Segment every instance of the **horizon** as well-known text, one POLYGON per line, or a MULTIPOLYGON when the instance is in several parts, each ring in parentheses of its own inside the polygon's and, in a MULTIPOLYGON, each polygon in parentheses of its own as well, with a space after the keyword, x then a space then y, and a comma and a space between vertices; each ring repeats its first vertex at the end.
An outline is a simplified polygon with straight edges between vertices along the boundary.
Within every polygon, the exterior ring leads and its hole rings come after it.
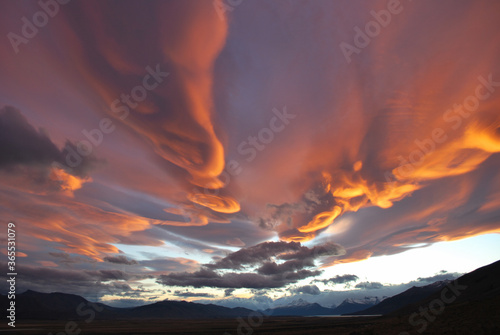
MULTIPOLYGON (((226 302, 220 299, 210 300, 200 300, 195 297, 177 297, 177 299, 166 298, 153 301, 141 301, 127 302, 123 304, 119 301, 112 300, 108 305, 106 301, 92 300, 86 300, 93 302, 106 304, 111 307, 120 308, 130 308, 143 306, 164 301, 190 302, 204 304, 214 304, 220 306, 231 308, 236 308, 240 307, 257 310, 271 309, 286 306, 301 301, 311 304, 315 303, 327 308, 333 308, 337 307, 345 301, 352 300, 356 302, 377 299, 375 300, 381 301, 406 291, 411 288, 416 287, 432 286, 433 284, 445 282, 451 282, 468 273, 450 273, 442 271, 440 273, 428 278, 418 278, 415 280, 397 285, 392 285, 388 287, 391 290, 383 292, 392 295, 385 295, 381 296, 375 295, 366 295, 369 293, 374 293, 360 290, 329 291, 336 294, 343 293, 344 295, 336 300, 338 302, 326 303, 320 303, 313 301, 316 296, 309 294, 301 294, 294 296, 281 297, 273 301, 273 304, 265 305, 260 307, 253 302, 246 302, 239 300, 226 302)), ((54 293, 69 294, 76 294, 69 292, 56 291, 46 292, 42 292, 29 289, 19 294, 23 294, 29 291, 37 293, 50 294, 54 293)), ((497 260, 474 269, 469 272, 471 272, 499 261, 497 260)), ((379 290, 374 292, 380 292, 379 290)))
POLYGON ((132 306, 170 299, 256 309, 272 308, 301 298, 328 308, 348 298, 395 296, 413 284, 450 280, 500 259, 500 39, 498 17, 500 2, 494 0, 470 1, 355 0, 350 2, 276 0, 271 2, 238 0, 170 1, 27 0, 0 2, 0 211, 3 222, 0 293, 59 290, 112 306, 132 306))

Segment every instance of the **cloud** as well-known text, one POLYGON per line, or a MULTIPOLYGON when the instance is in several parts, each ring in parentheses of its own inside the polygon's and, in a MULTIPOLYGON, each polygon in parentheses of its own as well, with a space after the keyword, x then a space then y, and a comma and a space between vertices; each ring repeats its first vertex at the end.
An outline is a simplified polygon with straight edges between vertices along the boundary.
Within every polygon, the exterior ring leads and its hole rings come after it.
MULTIPOLYGON (((67 168, 66 171, 79 176, 84 176, 89 169, 96 161, 92 156, 87 156, 81 159, 81 163, 77 166, 71 169, 67 164, 65 159, 68 152, 64 150, 60 150, 51 140, 46 132, 42 129, 37 131, 29 122, 26 117, 22 115, 20 111, 11 106, 4 106, 0 111, 0 169, 14 169, 18 166, 28 166, 49 169, 54 161, 67 168)), ((66 147, 76 152, 76 146, 67 140, 66 147)))
POLYGON ((328 243, 310 248, 303 246, 297 242, 264 242, 254 246, 240 249, 213 263, 203 265, 200 270, 190 273, 186 272, 161 275, 156 282, 165 285, 180 286, 234 288, 276 288, 285 286, 303 279, 321 274, 321 270, 308 270, 315 267, 314 259, 343 253, 343 247, 333 243, 328 243), (221 270, 237 270, 232 272, 218 272, 221 270), (252 268, 254 272, 245 272, 252 268))
POLYGON ((356 284, 355 288, 370 290, 375 289, 379 289, 384 287, 384 285, 379 282, 362 282, 357 284, 356 284))
POLYGON ((301 293, 312 295, 320 295, 321 293, 320 289, 315 285, 305 285, 307 286, 303 286, 292 289, 291 292, 294 293, 298 294, 301 293))
POLYGON ((460 273, 455 273, 457 272, 451 273, 447 273, 444 269, 441 273, 428 277, 421 277, 417 278, 416 282, 422 282, 433 283, 439 281, 454 280, 464 274, 460 273))
POLYGON ((224 292, 224 296, 227 297, 231 296, 235 289, 229 288, 230 289, 225 289, 224 292))
POLYGON ((315 280, 315 282, 321 282, 325 284, 330 284, 328 283, 335 284, 343 284, 353 282, 358 280, 359 278, 358 276, 349 274, 345 274, 347 275, 336 275, 336 276, 329 279, 321 280, 315 280))
POLYGON ((90 259, 86 257, 76 256, 71 256, 71 255, 67 253, 57 252, 49 252, 48 254, 53 257, 56 258, 58 263, 65 264, 91 263, 96 261, 90 259))
POLYGON ((301 212, 305 211, 305 206, 301 203, 295 203, 291 204, 287 203, 284 203, 279 205, 273 204, 266 204, 267 211, 266 216, 259 218, 259 226, 264 229, 272 230, 281 223, 285 223, 290 226, 293 224, 293 215, 297 212, 301 212))
POLYGON ((272 257, 289 252, 299 251, 301 247, 300 243, 279 241, 281 242, 266 242, 250 247, 241 249, 228 255, 212 264, 207 264, 206 267, 213 269, 242 269, 243 266, 251 266, 262 262, 268 260, 272 257))
POLYGON ((92 168, 102 163, 92 155, 82 156, 78 154, 76 145, 69 141, 66 141, 64 148, 60 149, 53 143, 44 129, 36 130, 21 113, 20 111, 10 106, 6 106, 0 109, 0 173, 2 185, 22 191, 42 195, 60 192, 72 196, 74 191, 81 188, 84 183, 92 181, 88 174, 92 168), (76 153, 79 159, 77 165, 68 166, 67 159, 70 152, 76 153))
POLYGON ((241 247, 245 246, 245 243, 239 238, 234 238, 226 241, 226 245, 227 244, 231 246, 237 247, 241 247))
MULTIPOLYGON (((327 227, 333 228, 347 216, 354 218, 352 226, 339 236, 339 242, 349 251, 357 247, 369 249, 366 255, 386 255, 407 250, 404 245, 420 242, 423 237, 430 243, 471 236, 465 227, 473 229, 473 234, 499 231, 490 218, 476 211, 484 196, 491 201, 491 209, 498 213, 498 194, 482 184, 483 176, 493 177, 498 186, 498 173, 491 162, 498 164, 499 140, 498 89, 472 111, 467 111, 461 116, 454 106, 463 107, 468 98, 474 100, 475 89, 480 85, 478 76, 491 74, 498 83, 499 66, 493 60, 499 57, 499 51, 488 46, 490 39, 497 39, 493 32, 498 30, 498 24, 489 10, 479 6, 458 6, 453 9, 455 16, 450 21, 432 17, 424 30, 419 25, 422 13, 429 8, 425 3, 408 5, 408 21, 388 28, 377 39, 377 48, 353 56, 352 67, 345 67, 346 61, 339 49, 337 61, 323 61, 322 55, 329 54, 342 41, 352 41, 352 26, 339 24, 338 36, 331 36, 322 28, 315 29, 309 24, 320 13, 348 12, 351 22, 366 23, 363 15, 371 10, 356 12, 355 7, 318 2, 314 4, 295 5, 296 13, 311 13, 307 18, 279 11, 281 5, 275 4, 276 14, 258 25, 259 38, 253 38, 246 32, 249 13, 258 14, 264 9, 257 4, 249 5, 244 13, 234 11, 235 22, 231 26, 231 32, 242 39, 228 41, 223 60, 230 62, 237 50, 246 56, 246 65, 260 64, 262 71, 240 71, 241 63, 220 75, 226 80, 227 72, 236 72, 229 80, 234 89, 252 87, 228 106, 232 111, 238 106, 238 117, 251 125, 249 115, 258 120, 264 119, 268 107, 279 96, 296 110, 298 123, 293 122, 254 160, 247 175, 239 179, 246 197, 267 208, 268 213, 256 215, 260 226, 277 232, 282 239, 292 241, 307 241, 327 234, 327 227), (449 58, 457 58, 457 49, 461 59, 470 59, 474 66, 457 74, 453 66, 443 67, 449 58), (438 37, 424 49, 415 45, 409 48, 403 42, 409 37, 420 42, 433 31, 439 31, 438 37), (265 78, 270 76, 281 85, 258 87, 252 84, 256 77, 265 78), (328 64, 329 73, 343 73, 351 79, 339 83, 334 76, 320 75, 328 64), (450 220, 440 226, 426 224, 438 214, 450 220), (387 54, 391 55, 375 67, 369 65, 359 72, 355 70, 387 54), (431 143, 433 132, 443 130, 446 140, 431 143), (316 82, 312 87, 291 87, 290 78, 297 82, 316 82), (476 63, 475 50, 485 50, 488 56, 476 63), (287 28, 267 34, 270 24, 287 28), (393 61, 406 60, 396 67, 401 71, 393 72, 393 61), (284 62, 303 65, 291 71, 284 62), (446 88, 438 91, 429 88, 429 83, 446 88), (271 90, 275 93, 272 99, 261 98, 271 90), (305 65, 311 56, 320 63, 305 65), (463 27, 464 21, 475 27, 472 31, 463 27), (462 11, 466 8, 477 15, 469 16, 462 11), (426 67, 418 60, 427 56, 426 67), (284 161, 297 168, 282 167, 284 161), (249 107, 242 107, 250 100, 255 102, 249 107), (455 49, 443 46, 442 39, 455 49), (456 216, 468 216, 459 222, 456 216), (306 97, 315 94, 314 102, 306 97), (458 75, 456 82, 448 79, 458 75), (262 187, 253 187, 258 181, 262 187), (395 220, 386 220, 389 214, 395 220), (436 56, 428 59, 429 52, 436 56)), ((255 122, 251 131, 233 131, 235 146, 250 133, 257 132, 262 123, 255 122)), ((319 27, 330 25, 326 13, 319 27)), ((446 3, 440 3, 439 10, 450 10, 446 3)))
POLYGON ((207 293, 203 293, 184 291, 175 291, 174 294, 179 297, 189 298, 190 297, 216 297, 212 294, 207 293))
POLYGON ((315 247, 309 248, 305 247, 301 247, 299 251, 295 253, 284 254, 279 257, 282 259, 306 259, 313 258, 313 259, 325 256, 341 256, 345 254, 345 249, 340 245, 332 242, 328 242, 323 244, 314 246, 315 247))
POLYGON ((138 264, 138 262, 132 259, 130 260, 126 258, 126 257, 122 255, 117 255, 119 256, 108 256, 103 258, 104 261, 117 264, 132 265, 138 264))
POLYGON ((62 161, 62 156, 61 152, 45 133, 36 130, 18 110, 10 106, 6 106, 0 109, 0 168, 5 168, 6 166, 25 165, 43 165, 48 166, 54 161, 62 161))
MULTIPOLYGON (((115 269, 77 270, 19 265, 18 272, 23 274, 23 281, 19 283, 17 289, 21 290, 30 289, 45 292, 69 292, 93 298, 108 294, 115 295, 131 293, 133 290, 128 283, 152 277, 146 274, 134 274, 115 269)), ((2 286, 2 290, 7 289, 2 286)))
POLYGON ((257 270, 258 274, 269 275, 276 275, 285 273, 295 271, 299 269, 303 269, 305 267, 314 267, 314 260, 311 258, 303 260, 293 260, 287 261, 283 263, 278 264, 275 262, 266 262, 261 265, 257 270))
MULTIPOLYGON (((278 278, 304 270, 317 270, 312 265, 319 261, 323 267, 401 252, 416 244, 449 241, 480 234, 499 232, 498 219, 500 207, 499 92, 497 86, 477 89, 480 76, 499 82, 498 18, 499 3, 481 4, 408 2, 404 20, 390 25, 348 65, 337 45, 353 38, 352 25, 365 25, 370 8, 351 2, 293 2, 283 11, 283 2, 245 2, 245 10, 231 11, 231 20, 220 20, 210 1, 199 5, 181 0, 175 1, 71 3, 17 54, 5 47, 0 50, 0 88, 2 100, 23 107, 23 115, 11 107, 2 107, 0 141, 0 217, 17 219, 24 226, 20 247, 28 256, 26 262, 50 261, 63 266, 85 269, 89 264, 120 253, 118 245, 161 246, 167 242, 189 254, 192 262, 152 258, 149 263, 126 266, 128 272, 151 265, 158 274, 180 271, 195 273, 200 267, 196 257, 223 256, 205 267, 215 272, 215 283, 240 286, 250 272, 264 285, 280 285, 290 281, 278 278), (60 171, 62 180, 52 178, 49 161, 65 163, 65 147, 75 150, 76 141, 67 142, 68 135, 82 138, 82 128, 98 127, 96 120, 112 117, 116 130, 94 151, 107 158, 107 166, 94 173, 91 155, 76 168, 60 171), (320 243, 324 237, 333 239, 345 248, 318 260, 317 251, 289 245, 275 252, 246 248, 238 255, 224 257, 227 244, 251 246, 277 237, 284 241, 320 243), (255 159, 248 160, 238 147, 244 140, 260 134, 275 116, 272 107, 286 104, 295 117, 263 148, 255 148, 255 159), (119 110, 129 110, 125 120, 116 111, 116 99, 131 92, 155 66, 169 75, 134 108, 119 101, 119 110), (476 91, 490 96, 471 111, 454 109, 455 104, 464 105, 476 91), (241 174, 219 174, 234 160, 243 167, 241 174), (446 140, 435 142, 432 135, 443 130, 446 140), (449 13, 448 17, 423 15, 429 11, 449 13), (47 254, 56 251, 72 254, 66 258, 47 254), (346 16, 345 24, 331 17, 346 16), (457 61, 470 65, 456 69, 457 61), (228 277, 231 272, 245 277, 228 277), (50 132, 37 127, 46 124, 50 132), (217 196, 206 196, 209 189, 217 196)), ((17 18, 40 9, 37 3, 12 2, 0 13, 2 30, 20 32, 17 18)))
POLYGON ((140 265, 154 270, 157 274, 166 272, 164 271, 173 272, 177 272, 189 270, 190 271, 194 270, 199 267, 199 263, 196 261, 191 259, 180 257, 155 257, 155 258, 144 260, 139 261, 140 265))
POLYGON ((271 276, 252 273, 227 273, 221 274, 209 269, 202 269, 192 273, 185 272, 179 273, 173 273, 166 275, 160 275, 157 281, 160 284, 170 286, 190 286, 198 288, 205 287, 230 288, 276 288, 285 286, 303 279, 321 274, 321 271, 300 270, 295 272, 286 273, 283 275, 273 275, 271 276))
MULTIPOLYGON (((196 227, 196 229, 192 229, 191 227, 177 226, 158 226, 158 228, 169 232, 169 235, 187 237, 184 239, 192 242, 190 243, 206 244, 205 248, 209 248, 208 245, 212 248, 217 245, 220 246, 227 246, 227 241, 236 237, 240 239, 245 245, 250 246, 255 245, 269 239, 273 236, 272 232, 257 229, 254 223, 247 219, 233 219, 230 224, 211 222, 208 225, 196 227)), ((221 253, 223 249, 217 249, 216 247, 217 252, 221 253)))
POLYGON ((148 245, 162 245, 163 241, 146 232, 152 227, 152 221, 129 213, 106 210, 106 204, 97 202, 93 206, 70 197, 60 196, 50 196, 44 197, 22 192, 6 192, 0 188, 0 198, 5 207, 0 207, 0 214, 22 220, 27 223, 25 227, 26 238, 23 242, 23 250, 37 251, 40 246, 46 245, 69 254, 76 254, 96 260, 100 260, 110 254, 120 253, 120 251, 113 243, 148 245), (25 203, 30 203, 30 210, 26 210, 25 203), (6 214, 5 208, 8 208, 9 215, 6 214))
POLYGON ((100 88, 94 91, 106 105, 115 107, 105 109, 108 115, 144 140, 153 150, 157 164, 177 178, 177 188, 182 189, 172 201, 181 208, 188 220, 164 221, 164 225, 185 226, 196 226, 207 225, 218 213, 222 213, 220 221, 227 220, 225 215, 240 211, 240 204, 227 190, 219 177, 225 166, 225 150, 221 140, 222 136, 214 123, 213 78, 214 66, 218 56, 225 44, 228 31, 228 20, 221 20, 211 3, 194 5, 184 1, 153 2, 144 7, 131 3, 117 5, 112 3, 86 4, 77 4, 63 13, 70 34, 59 34, 59 38, 67 43, 70 51, 76 46, 83 53, 74 56, 87 86, 100 88), (124 100, 114 100, 144 81, 146 77, 150 78, 147 100, 126 104, 124 100), (119 11, 120 21, 103 19, 95 26, 73 19, 84 15, 89 19, 97 19, 92 13, 101 13, 119 11), (127 30, 135 31, 134 38, 127 38, 123 30, 116 28, 123 18, 127 23, 127 30), (204 187, 220 190, 216 195, 203 192, 204 187), (141 15, 137 15, 138 10, 149 14, 147 20, 141 15), (175 30, 175 34, 167 33, 175 30), (110 39, 117 43, 109 43, 110 39))
MULTIPOLYGON (((334 243, 329 243, 311 248, 306 247, 297 242, 290 242, 280 241, 278 242, 264 242, 251 247, 241 249, 219 260, 212 264, 206 264, 207 267, 213 269, 241 269, 246 266, 252 266, 269 260, 273 257, 283 260, 296 260, 295 265, 301 262, 310 264, 313 259, 324 256, 341 255, 344 253, 344 249, 339 245, 334 243)), ((295 263, 289 263, 284 268, 295 263)))

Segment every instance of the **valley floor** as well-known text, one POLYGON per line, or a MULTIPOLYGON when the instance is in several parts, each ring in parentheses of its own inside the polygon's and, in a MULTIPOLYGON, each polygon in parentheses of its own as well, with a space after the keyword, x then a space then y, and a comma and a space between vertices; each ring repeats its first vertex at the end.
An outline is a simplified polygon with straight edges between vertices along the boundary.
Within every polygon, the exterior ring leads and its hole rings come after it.
MULTIPOLYGON (((345 335, 378 334, 382 335, 401 334, 419 334, 416 327, 410 325, 407 318, 398 317, 265 317, 259 326, 260 320, 224 319, 196 320, 116 320, 112 321, 96 320, 88 324, 82 322, 69 324, 63 321, 23 321, 16 324, 15 330, 5 324, 0 325, 0 334, 27 334, 31 335, 40 334, 57 335, 68 334, 125 334, 129 335, 150 334, 206 334, 229 335, 272 334, 334 334, 345 335)), ((423 334, 500 334, 500 326, 498 321, 493 322, 488 318, 473 322, 459 323, 446 319, 436 320, 427 327, 423 334)))

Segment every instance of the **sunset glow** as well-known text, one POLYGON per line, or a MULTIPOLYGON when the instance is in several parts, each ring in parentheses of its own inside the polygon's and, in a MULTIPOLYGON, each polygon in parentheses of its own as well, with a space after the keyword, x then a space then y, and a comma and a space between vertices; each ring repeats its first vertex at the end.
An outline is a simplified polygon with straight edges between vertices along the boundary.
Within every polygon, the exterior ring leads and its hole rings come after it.
POLYGON ((230 6, 227 0, 118 1, 77 0, 57 5, 58 11, 41 26, 35 13, 44 10, 37 1, 0 1, 0 28, 3 37, 0 49, 0 210, 3 222, 16 224, 19 273, 18 289, 51 292, 58 290, 125 307, 169 299, 209 302, 262 309, 302 297, 332 306, 336 290, 385 297, 417 278, 465 273, 500 258, 500 61, 500 1, 387 1, 236 1, 230 6), (330 277, 354 276, 357 280, 329 284, 330 277))

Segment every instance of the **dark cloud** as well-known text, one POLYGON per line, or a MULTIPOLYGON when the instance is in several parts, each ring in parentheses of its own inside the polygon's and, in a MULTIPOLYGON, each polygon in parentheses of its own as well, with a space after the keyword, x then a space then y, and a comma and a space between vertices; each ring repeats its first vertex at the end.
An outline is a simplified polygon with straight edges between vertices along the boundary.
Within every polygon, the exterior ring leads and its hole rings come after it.
POLYGON ((288 252, 295 252, 299 251, 301 247, 300 243, 294 242, 287 242, 281 241, 279 242, 266 242, 247 248, 243 248, 227 256, 213 264, 207 264, 206 267, 213 269, 241 269, 245 266, 251 266, 268 260, 272 257, 288 252))
POLYGON ((304 260, 293 260, 287 261, 281 264, 277 264, 276 262, 267 262, 257 269, 257 273, 265 275, 274 275, 288 272, 293 271, 307 267, 313 267, 314 263, 313 259, 306 259, 304 260))
POLYGON ((322 271, 305 269, 315 267, 314 259, 322 256, 338 254, 343 252, 343 248, 337 244, 329 243, 311 248, 306 247, 297 242, 281 242, 266 242, 247 248, 241 249, 209 264, 204 264, 200 270, 195 272, 173 273, 159 276, 158 282, 164 285, 191 286, 198 287, 207 286, 211 287, 232 288, 275 288, 282 287, 306 278, 319 275, 322 271), (217 270, 237 270, 241 272, 225 272, 221 274, 217 270), (254 272, 242 272, 254 267, 254 272))
POLYGON ((205 293, 200 293, 185 291, 175 291, 174 294, 179 297, 185 297, 183 298, 194 297, 214 297, 214 295, 213 294, 205 293))
POLYGON ((0 167, 15 165, 19 164, 28 165, 38 164, 47 165, 53 162, 61 160, 61 153, 46 134, 41 131, 37 131, 18 110, 10 106, 7 106, 0 109, 0 167))
POLYGON ((291 292, 297 294, 302 293, 312 295, 320 295, 321 293, 320 289, 315 285, 305 285, 307 286, 303 286, 292 289, 291 292))
POLYGON ((68 141, 65 143, 65 147, 62 151, 54 144, 43 129, 36 130, 18 110, 10 106, 6 106, 0 109, 0 169, 12 170, 19 166, 28 166, 49 169, 53 162, 59 163, 59 167, 63 167, 68 173, 83 176, 86 172, 96 161, 92 156, 83 157, 79 155, 81 161, 72 168, 67 165, 66 158, 70 151, 77 152, 74 144, 68 141))
MULTIPOLYGON (((266 242, 247 248, 243 248, 217 261, 213 264, 207 264, 206 267, 213 269, 241 269, 246 266, 252 266, 269 260, 273 257, 284 260, 295 260, 304 262, 306 264, 311 264, 312 260, 318 257, 325 256, 340 255, 345 252, 341 246, 333 243, 329 243, 311 248, 303 246, 298 242, 289 242, 281 241, 279 242, 266 242)), ((303 268, 305 265, 299 267, 303 268)))
POLYGON ((130 259, 130 260, 125 257, 126 256, 120 255, 118 256, 110 256, 104 257, 104 261, 117 264, 132 265, 138 264, 136 260, 130 259))
MULTIPOLYGON (((93 299, 108 294, 116 295, 127 294, 134 291, 129 284, 132 281, 148 278, 148 275, 126 273, 122 271, 113 269, 87 270, 60 269, 56 268, 25 266, 19 266, 18 272, 22 274, 22 280, 18 284, 19 291, 30 289, 43 292, 69 292, 93 299)), ((7 288, 2 284, 1 289, 4 292, 7 288)), ((5 263, 0 263, 0 267, 6 267, 5 263)), ((1 279, 2 283, 6 281, 1 279)))
POLYGON ((285 223, 290 226, 293 224, 293 216, 296 211, 302 211, 304 210, 300 204, 293 204, 285 203, 280 205, 272 204, 267 204, 267 213, 266 217, 259 218, 259 225, 262 229, 271 230, 281 223, 285 223))
POLYGON ((231 296, 235 289, 231 288, 227 289, 224 292, 224 296, 226 297, 231 296))
POLYGON ((361 282, 356 285, 355 288, 371 290, 372 289, 379 289, 384 287, 384 285, 379 282, 361 282))
POLYGON ((321 282, 325 284, 330 284, 328 283, 335 284, 343 284, 353 282, 358 280, 359 278, 358 276, 354 275, 347 274, 345 275, 336 275, 336 276, 329 279, 321 280, 315 280, 315 282, 321 282))
POLYGON ((220 274, 210 269, 203 268, 193 273, 184 272, 180 273, 173 273, 166 275, 162 275, 158 278, 157 282, 164 285, 175 286, 209 287, 230 288, 275 288, 282 287, 287 285, 309 277, 319 275, 321 271, 300 270, 296 272, 292 272, 281 275, 276 275, 270 276, 251 273, 228 273, 220 274))
POLYGON ((263 217, 259 218, 259 226, 264 229, 271 230, 282 224, 288 227, 292 227, 294 224, 293 218, 297 218, 302 221, 306 218, 310 219, 314 211, 318 209, 324 209, 331 205, 333 199, 329 193, 324 193, 324 186, 319 183, 314 186, 302 196, 301 200, 295 203, 284 203, 279 205, 273 204, 266 204, 267 214, 263 217))
POLYGON ((48 254, 53 257, 56 258, 59 263, 66 264, 88 263, 96 262, 94 261, 96 260, 92 260, 85 257, 77 256, 71 256, 70 254, 61 252, 49 252, 48 254))
POLYGON ((281 259, 307 259, 311 258, 313 259, 324 256, 337 256, 345 254, 345 249, 338 244, 329 242, 324 244, 312 247, 314 248, 301 247, 298 252, 294 253, 286 254, 280 256, 281 259))
POLYGON ((461 276, 463 274, 459 273, 449 273, 443 270, 440 273, 430 277, 421 277, 417 278, 416 282, 422 282, 433 283, 439 281, 453 280, 461 276))

